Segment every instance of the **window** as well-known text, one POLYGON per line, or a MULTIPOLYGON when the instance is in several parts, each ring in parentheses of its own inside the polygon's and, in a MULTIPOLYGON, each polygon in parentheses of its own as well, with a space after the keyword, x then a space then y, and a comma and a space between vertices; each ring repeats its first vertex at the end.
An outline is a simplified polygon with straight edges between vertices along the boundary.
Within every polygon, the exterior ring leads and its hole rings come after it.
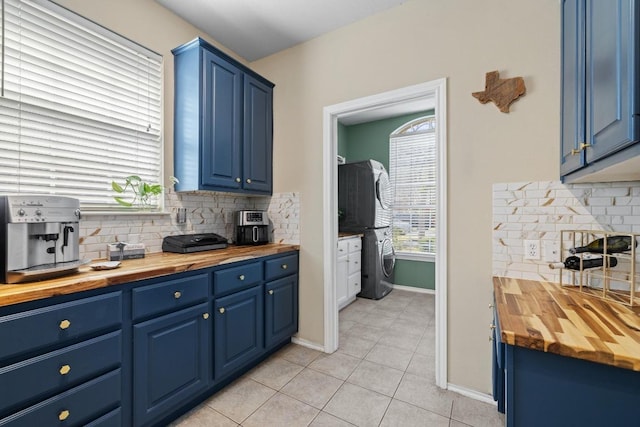
POLYGON ((392 188, 394 189, 394 199, 392 219, 392 229, 393 241, 396 251, 399 255, 423 257, 435 255, 436 245, 436 212, 437 190, 436 181, 437 173, 435 128, 436 124, 434 115, 413 120, 394 131, 390 137, 390 158, 389 171, 392 188))
POLYGON ((111 187, 111 180, 123 181, 124 177, 135 174, 148 181, 159 182, 161 178, 162 130, 162 57, 118 35, 47 0, 3 0, 1 91, 0 106, 0 193, 16 193, 56 194, 79 198, 84 209, 105 210, 117 207, 111 187))

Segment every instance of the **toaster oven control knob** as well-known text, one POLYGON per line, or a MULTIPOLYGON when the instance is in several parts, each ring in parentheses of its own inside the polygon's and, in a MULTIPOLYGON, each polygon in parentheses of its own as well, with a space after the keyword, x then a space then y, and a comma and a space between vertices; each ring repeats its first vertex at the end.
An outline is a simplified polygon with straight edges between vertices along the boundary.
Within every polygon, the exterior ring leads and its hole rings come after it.
POLYGON ((42 211, 39 209, 38 208, 35 212, 35 213, 37 216, 41 216, 42 215, 42 211))
POLYGON ((20 216, 24 216, 26 213, 24 209, 20 208, 18 211, 18 215, 20 216))
POLYGON ((76 219, 81 219, 81 213, 80 209, 76 209, 74 212, 74 215, 78 218, 76 219))

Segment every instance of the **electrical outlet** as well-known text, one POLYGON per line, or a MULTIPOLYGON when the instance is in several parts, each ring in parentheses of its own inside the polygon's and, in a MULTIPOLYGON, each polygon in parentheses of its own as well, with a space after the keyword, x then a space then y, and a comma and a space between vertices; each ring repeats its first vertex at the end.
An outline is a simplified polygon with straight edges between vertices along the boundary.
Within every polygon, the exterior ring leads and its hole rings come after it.
POLYGON ((177 224, 185 224, 186 222, 186 208, 182 207, 179 207, 177 211, 177 224))
POLYGON ((560 243, 556 241, 545 241, 543 244, 543 255, 544 261, 549 263, 560 262, 562 261, 560 254, 560 243))
POLYGON ((540 260, 540 240, 524 240, 524 260, 540 260))

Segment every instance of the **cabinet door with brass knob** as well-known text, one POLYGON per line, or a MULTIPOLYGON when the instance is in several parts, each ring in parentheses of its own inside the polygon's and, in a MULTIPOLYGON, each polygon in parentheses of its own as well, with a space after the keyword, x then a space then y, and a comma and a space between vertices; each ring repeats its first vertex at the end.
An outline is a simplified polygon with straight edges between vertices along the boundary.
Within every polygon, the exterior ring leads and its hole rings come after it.
POLYGON ((198 274, 187 274, 182 277, 165 280, 160 280, 150 285, 137 287, 132 290, 132 308, 133 316, 135 321, 141 320, 152 316, 187 307, 197 303, 206 301, 209 295, 209 275, 205 273, 198 274))
POLYGON ((298 330, 298 280, 297 275, 293 275, 267 283, 265 287, 267 295, 265 302, 265 345, 268 349, 277 345, 286 340, 298 330))
POLYGON ((264 327, 263 318, 265 297, 262 285, 258 285, 214 300, 214 358, 215 370, 214 375, 216 382, 260 355, 264 350, 264 327))
POLYGON ((134 425, 149 424, 172 408, 179 407, 181 403, 205 389, 209 385, 211 359, 209 343, 212 323, 208 316, 210 303, 202 303, 198 305, 138 323, 133 325, 134 376, 133 380, 134 410, 134 425), (161 398, 164 403, 161 405, 156 404, 161 398))

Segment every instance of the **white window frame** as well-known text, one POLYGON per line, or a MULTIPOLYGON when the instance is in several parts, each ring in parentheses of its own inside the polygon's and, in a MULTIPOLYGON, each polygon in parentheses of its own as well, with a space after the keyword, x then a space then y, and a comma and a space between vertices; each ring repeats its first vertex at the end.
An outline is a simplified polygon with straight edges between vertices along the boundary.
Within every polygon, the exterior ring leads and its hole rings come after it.
MULTIPOLYGON (((145 182, 162 184, 163 170, 163 60, 162 56, 79 15, 48 0, 2 0, 2 38, 0 118, 0 193, 56 194, 78 198, 84 211, 135 212, 157 212, 163 210, 164 198, 160 196, 145 207, 124 208, 115 201, 111 181, 124 185, 124 177, 138 174, 145 182)), ((123 198, 132 199, 133 193, 126 193, 123 198)))
MULTIPOLYGON (((397 151, 394 146, 396 144, 402 144, 403 141, 409 143, 415 143, 417 137, 427 134, 432 140, 427 143, 434 146, 428 166, 431 170, 430 173, 433 177, 433 181, 430 187, 433 194, 433 203, 425 206, 432 207, 434 218, 436 218, 437 206, 437 181, 438 177, 437 162, 436 131, 435 115, 427 115, 412 120, 397 128, 389 137, 389 171, 391 183, 394 190, 394 207, 396 206, 396 199, 397 194, 396 187, 396 181, 395 158, 397 151), (412 129, 426 122, 428 126, 427 130, 417 131, 412 129)), ((425 252, 409 251, 398 249, 400 246, 397 242, 394 234, 394 245, 396 248, 396 257, 402 260, 435 262, 437 242, 433 243, 433 252, 425 252)), ((437 239, 437 224, 433 231, 433 238, 437 239)), ((393 228, 393 219, 397 213, 392 207, 392 230, 393 228)))

